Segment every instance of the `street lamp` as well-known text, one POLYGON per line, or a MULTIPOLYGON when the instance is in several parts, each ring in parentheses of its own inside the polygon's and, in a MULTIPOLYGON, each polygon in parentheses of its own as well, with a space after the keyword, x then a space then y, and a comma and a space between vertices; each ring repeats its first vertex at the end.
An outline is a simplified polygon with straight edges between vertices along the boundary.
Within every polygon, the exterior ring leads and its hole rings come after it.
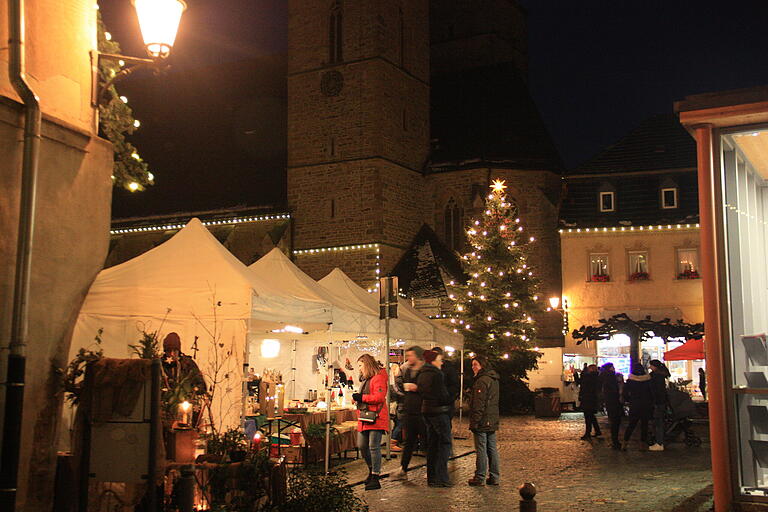
POLYGON ((568 301, 564 296, 562 299, 562 308, 559 308, 561 300, 560 297, 554 296, 548 299, 550 306, 547 310, 549 311, 553 310, 561 313, 563 317, 563 323, 562 334, 567 335, 569 331, 569 322, 568 301))
POLYGON ((159 70, 166 66, 166 60, 174 44, 182 15, 187 6, 184 0, 131 0, 136 12, 145 47, 150 58, 144 58, 132 57, 118 54, 98 53, 98 61, 105 60, 118 61, 123 68, 98 89, 94 104, 98 106, 102 103, 102 95, 116 82, 124 78, 139 69, 152 66, 159 70))
POLYGON ((147 52, 154 59, 162 59, 168 56, 175 41, 182 14, 187 6, 183 0, 131 0, 136 11, 140 27, 147 52))

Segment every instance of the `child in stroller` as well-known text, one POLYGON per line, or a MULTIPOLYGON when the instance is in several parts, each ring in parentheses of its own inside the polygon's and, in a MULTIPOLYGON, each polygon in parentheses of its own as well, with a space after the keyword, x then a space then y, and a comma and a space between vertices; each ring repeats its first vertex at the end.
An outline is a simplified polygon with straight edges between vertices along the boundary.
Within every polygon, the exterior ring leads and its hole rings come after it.
MULTIPOLYGON (((702 441, 700 437, 695 434, 691 428, 692 423, 691 419, 697 415, 696 407, 690 395, 684 391, 671 388, 668 391, 668 406, 665 421, 665 435, 664 443, 676 441, 681 433, 685 434, 683 441, 688 447, 697 447, 701 445, 702 441)), ((652 445, 655 441, 651 438, 648 443, 652 445)))

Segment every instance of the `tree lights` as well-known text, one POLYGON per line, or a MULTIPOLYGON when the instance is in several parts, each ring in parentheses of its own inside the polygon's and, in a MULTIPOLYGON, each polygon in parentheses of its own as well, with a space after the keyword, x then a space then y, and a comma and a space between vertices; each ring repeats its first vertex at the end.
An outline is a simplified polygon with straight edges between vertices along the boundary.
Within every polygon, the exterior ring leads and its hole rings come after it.
POLYGON ((476 352, 491 356, 500 357, 514 350, 529 349, 536 336, 535 314, 541 310, 536 293, 538 281, 528 260, 529 246, 535 242, 535 237, 523 234, 524 230, 516 216, 516 207, 507 201, 503 191, 507 188, 503 180, 494 180, 491 186, 492 191, 487 197, 483 217, 472 222, 466 233, 471 249, 462 259, 469 281, 465 284, 451 282, 449 298, 454 302, 454 317, 451 321, 454 332, 462 331, 467 347, 476 352))

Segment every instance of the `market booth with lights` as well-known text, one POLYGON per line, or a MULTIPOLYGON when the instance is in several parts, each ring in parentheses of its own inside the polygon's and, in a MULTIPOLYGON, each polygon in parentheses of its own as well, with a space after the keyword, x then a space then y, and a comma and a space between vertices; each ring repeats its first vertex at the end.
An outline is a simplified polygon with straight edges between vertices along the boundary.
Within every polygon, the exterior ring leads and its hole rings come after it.
MULTIPOLYGON (((178 397, 178 417, 172 429, 177 438, 184 438, 184 431, 244 430, 248 439, 290 462, 326 461, 331 455, 356 450, 356 412, 350 396, 359 387, 356 362, 361 353, 371 353, 385 366, 390 359, 397 362, 406 344, 438 345, 460 350, 463 338, 429 321, 400 298, 398 319, 380 320, 378 298, 362 289, 338 269, 318 283, 302 272, 277 248, 247 268, 214 238, 196 218, 169 240, 134 259, 102 271, 91 286, 77 320, 70 356, 75 359, 82 349, 102 349, 105 357, 135 360, 140 339, 150 335, 159 344, 155 349, 162 353, 162 341, 169 332, 178 334, 182 352, 195 362, 213 395, 203 411, 190 397, 178 397)), ((186 435, 187 443, 195 443, 196 449, 167 446, 166 452, 175 452, 175 463, 183 451, 187 464, 206 449, 193 435, 186 435)), ((67 448, 75 427, 74 417, 66 406, 62 448, 67 448)))
POLYGON ((707 334, 705 347, 707 362, 712 468, 716 511, 741 510, 764 510, 768 508, 768 348, 765 334, 768 330, 768 265, 766 228, 768 224, 768 87, 692 96, 676 104, 681 122, 697 140, 701 223, 702 273, 707 334))

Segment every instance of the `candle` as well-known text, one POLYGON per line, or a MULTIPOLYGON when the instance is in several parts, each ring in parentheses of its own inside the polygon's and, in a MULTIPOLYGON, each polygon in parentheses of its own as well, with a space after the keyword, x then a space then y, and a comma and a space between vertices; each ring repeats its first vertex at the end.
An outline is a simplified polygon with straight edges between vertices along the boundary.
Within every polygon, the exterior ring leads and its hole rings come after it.
POLYGON ((263 441, 261 432, 256 432, 253 437, 252 444, 251 446, 253 451, 259 451, 261 447, 262 439, 263 441))
POLYGON ((183 425, 189 425, 189 413, 191 409, 191 404, 186 400, 179 404, 179 408, 181 413, 181 417, 180 424, 183 425))

